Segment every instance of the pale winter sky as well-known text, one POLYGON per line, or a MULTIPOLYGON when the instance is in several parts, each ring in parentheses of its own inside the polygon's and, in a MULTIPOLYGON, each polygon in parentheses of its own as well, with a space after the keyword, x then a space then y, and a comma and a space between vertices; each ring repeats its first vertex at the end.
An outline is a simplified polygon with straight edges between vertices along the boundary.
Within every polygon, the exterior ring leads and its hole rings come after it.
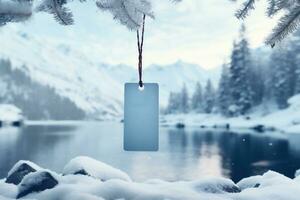
MULTIPOLYGON (((168 64, 173 63, 180 59, 186 62, 196 63, 206 68, 213 68, 219 66, 230 54, 233 40, 237 37, 240 23, 233 15, 238 5, 228 0, 185 0, 178 4, 174 4, 167 0, 153 0, 156 16, 156 20, 148 19, 146 23, 145 50, 144 61, 146 66, 153 63, 162 64, 168 64)), ((122 63, 135 66, 137 61, 136 36, 135 32, 131 32, 113 20, 111 15, 97 10, 93 3, 83 4, 75 3, 70 6, 74 12, 76 25, 69 27, 65 27, 58 25, 48 14, 36 15, 30 22, 15 25, 30 33, 43 37, 49 41, 67 43, 77 48, 101 62, 116 64, 122 63)), ((275 24, 275 20, 268 19, 264 14, 266 6, 263 1, 259 1, 256 10, 251 12, 250 16, 246 21, 251 47, 258 47, 264 45, 264 40, 275 24)))

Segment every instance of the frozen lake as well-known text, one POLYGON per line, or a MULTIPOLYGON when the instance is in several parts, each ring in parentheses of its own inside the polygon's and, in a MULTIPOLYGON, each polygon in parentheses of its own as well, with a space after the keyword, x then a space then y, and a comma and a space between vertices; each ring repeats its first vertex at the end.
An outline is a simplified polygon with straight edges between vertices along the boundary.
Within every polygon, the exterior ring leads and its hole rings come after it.
POLYGON ((267 134, 257 133, 240 133, 198 129, 194 128, 180 129, 160 127, 160 150, 156 152, 123 152, 123 124, 114 122, 78 122, 77 124, 63 125, 36 125, 26 126, 21 129, 9 128, 0 129, 0 178, 5 177, 9 169, 19 160, 30 160, 45 168, 60 172, 68 161, 76 156, 82 155, 89 156, 121 169, 129 174, 134 180, 141 181, 148 179, 158 178, 170 181, 181 180, 194 180, 204 176, 222 176, 230 178, 236 181, 248 176, 262 173, 269 169, 282 173, 292 178, 295 170, 300 168, 300 134, 287 135, 273 137, 271 133, 267 134))

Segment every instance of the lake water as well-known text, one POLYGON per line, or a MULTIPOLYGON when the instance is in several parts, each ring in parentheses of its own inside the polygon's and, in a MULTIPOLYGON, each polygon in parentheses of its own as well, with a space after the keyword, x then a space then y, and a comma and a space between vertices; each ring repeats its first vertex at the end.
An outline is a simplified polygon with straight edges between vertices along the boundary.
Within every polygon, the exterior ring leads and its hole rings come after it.
POLYGON ((64 125, 33 125, 24 127, 20 129, 14 128, 0 128, 0 178, 5 177, 10 168, 19 160, 30 160, 45 168, 61 172, 65 164, 74 157, 82 155, 89 156, 101 161, 105 162, 126 172, 136 181, 143 181, 149 179, 158 178, 170 181, 183 180, 194 180, 206 176, 221 176, 230 178, 236 181, 252 175, 261 174, 270 169, 284 174, 292 178, 296 169, 300 168, 300 134, 282 135, 275 133, 238 133, 219 130, 206 130, 194 128, 182 129, 160 127, 160 150, 156 152, 123 152, 123 124, 114 122, 80 122, 76 124, 64 125))

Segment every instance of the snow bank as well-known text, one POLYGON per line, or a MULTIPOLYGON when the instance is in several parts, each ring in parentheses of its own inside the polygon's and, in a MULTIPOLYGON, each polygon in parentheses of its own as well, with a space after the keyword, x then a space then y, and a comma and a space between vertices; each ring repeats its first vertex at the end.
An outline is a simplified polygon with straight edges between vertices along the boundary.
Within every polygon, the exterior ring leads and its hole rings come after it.
POLYGON ((101 180, 104 181, 111 179, 118 179, 127 181, 131 181, 131 180, 127 174, 118 169, 112 167, 106 164, 88 157, 80 156, 82 157, 77 157, 71 160, 65 167, 63 171, 64 176, 65 175, 76 174, 88 175, 101 180))
POLYGON ((18 185, 24 178, 27 175, 33 172, 39 171, 43 169, 30 161, 26 161, 20 160, 22 161, 17 162, 13 167, 8 173, 8 175, 5 181, 7 183, 18 185))
POLYGON ((137 182, 125 180, 120 174, 125 174, 125 173, 101 162, 85 157, 80 157, 74 159, 67 164, 66 171, 70 172, 74 172, 78 169, 83 169, 82 165, 92 174, 102 175, 106 173, 110 175, 118 171, 118 177, 104 181, 99 180, 99 177, 94 177, 87 175, 69 175, 67 176, 59 175, 54 172, 43 170, 27 174, 19 185, 9 184, 5 183, 4 180, 0 180, 0 200, 15 199, 23 190, 28 192, 21 199, 54 200, 52 199, 67 200, 93 200, 116 199, 157 200, 180 200, 184 199, 195 200, 273 200, 298 200, 300 195, 300 178, 290 179, 276 172, 270 171, 260 176, 249 177, 236 184, 229 179, 221 178, 203 178, 202 180, 169 182, 161 180, 151 180, 144 182, 137 182))
POLYGON ((14 173, 18 171, 22 165, 26 165, 32 167, 30 168, 37 170, 35 171, 43 169, 34 163, 29 161, 27 161, 21 160, 17 162, 11 169, 8 173, 8 177, 12 175, 14 173))
POLYGON ((161 121, 162 126, 176 126, 176 124, 181 123, 187 126, 196 126, 206 128, 227 128, 251 129, 255 129, 255 127, 261 126, 263 130, 269 130, 276 129, 284 132, 291 133, 300 133, 300 95, 297 95, 289 99, 289 106, 287 109, 276 111, 267 115, 262 115, 260 111, 253 113, 248 116, 244 116, 231 118, 227 118, 217 114, 184 114, 170 115, 162 116, 161 121))
POLYGON ((22 111, 17 107, 13 105, 9 104, 0 104, 0 121, 8 123, 16 121, 21 121, 23 120, 22 111))

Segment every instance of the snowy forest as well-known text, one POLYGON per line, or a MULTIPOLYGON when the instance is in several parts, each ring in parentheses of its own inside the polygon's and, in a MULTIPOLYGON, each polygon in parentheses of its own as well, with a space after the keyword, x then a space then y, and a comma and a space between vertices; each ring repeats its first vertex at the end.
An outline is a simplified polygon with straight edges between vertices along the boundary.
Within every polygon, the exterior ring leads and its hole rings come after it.
POLYGON ((240 31, 240 36, 233 44, 233 49, 228 62, 223 64, 221 76, 217 88, 215 88, 209 79, 205 85, 197 83, 195 91, 189 95, 185 85, 180 92, 170 93, 168 106, 165 111, 167 114, 196 112, 197 113, 220 113, 225 116, 232 117, 249 114, 259 107, 266 110, 269 106, 270 112, 275 109, 284 109, 288 107, 288 99, 293 96, 300 93, 300 32, 297 32, 278 47, 276 47, 272 50, 267 63, 261 64, 252 58, 251 51, 246 35, 246 29, 243 24, 240 31))

